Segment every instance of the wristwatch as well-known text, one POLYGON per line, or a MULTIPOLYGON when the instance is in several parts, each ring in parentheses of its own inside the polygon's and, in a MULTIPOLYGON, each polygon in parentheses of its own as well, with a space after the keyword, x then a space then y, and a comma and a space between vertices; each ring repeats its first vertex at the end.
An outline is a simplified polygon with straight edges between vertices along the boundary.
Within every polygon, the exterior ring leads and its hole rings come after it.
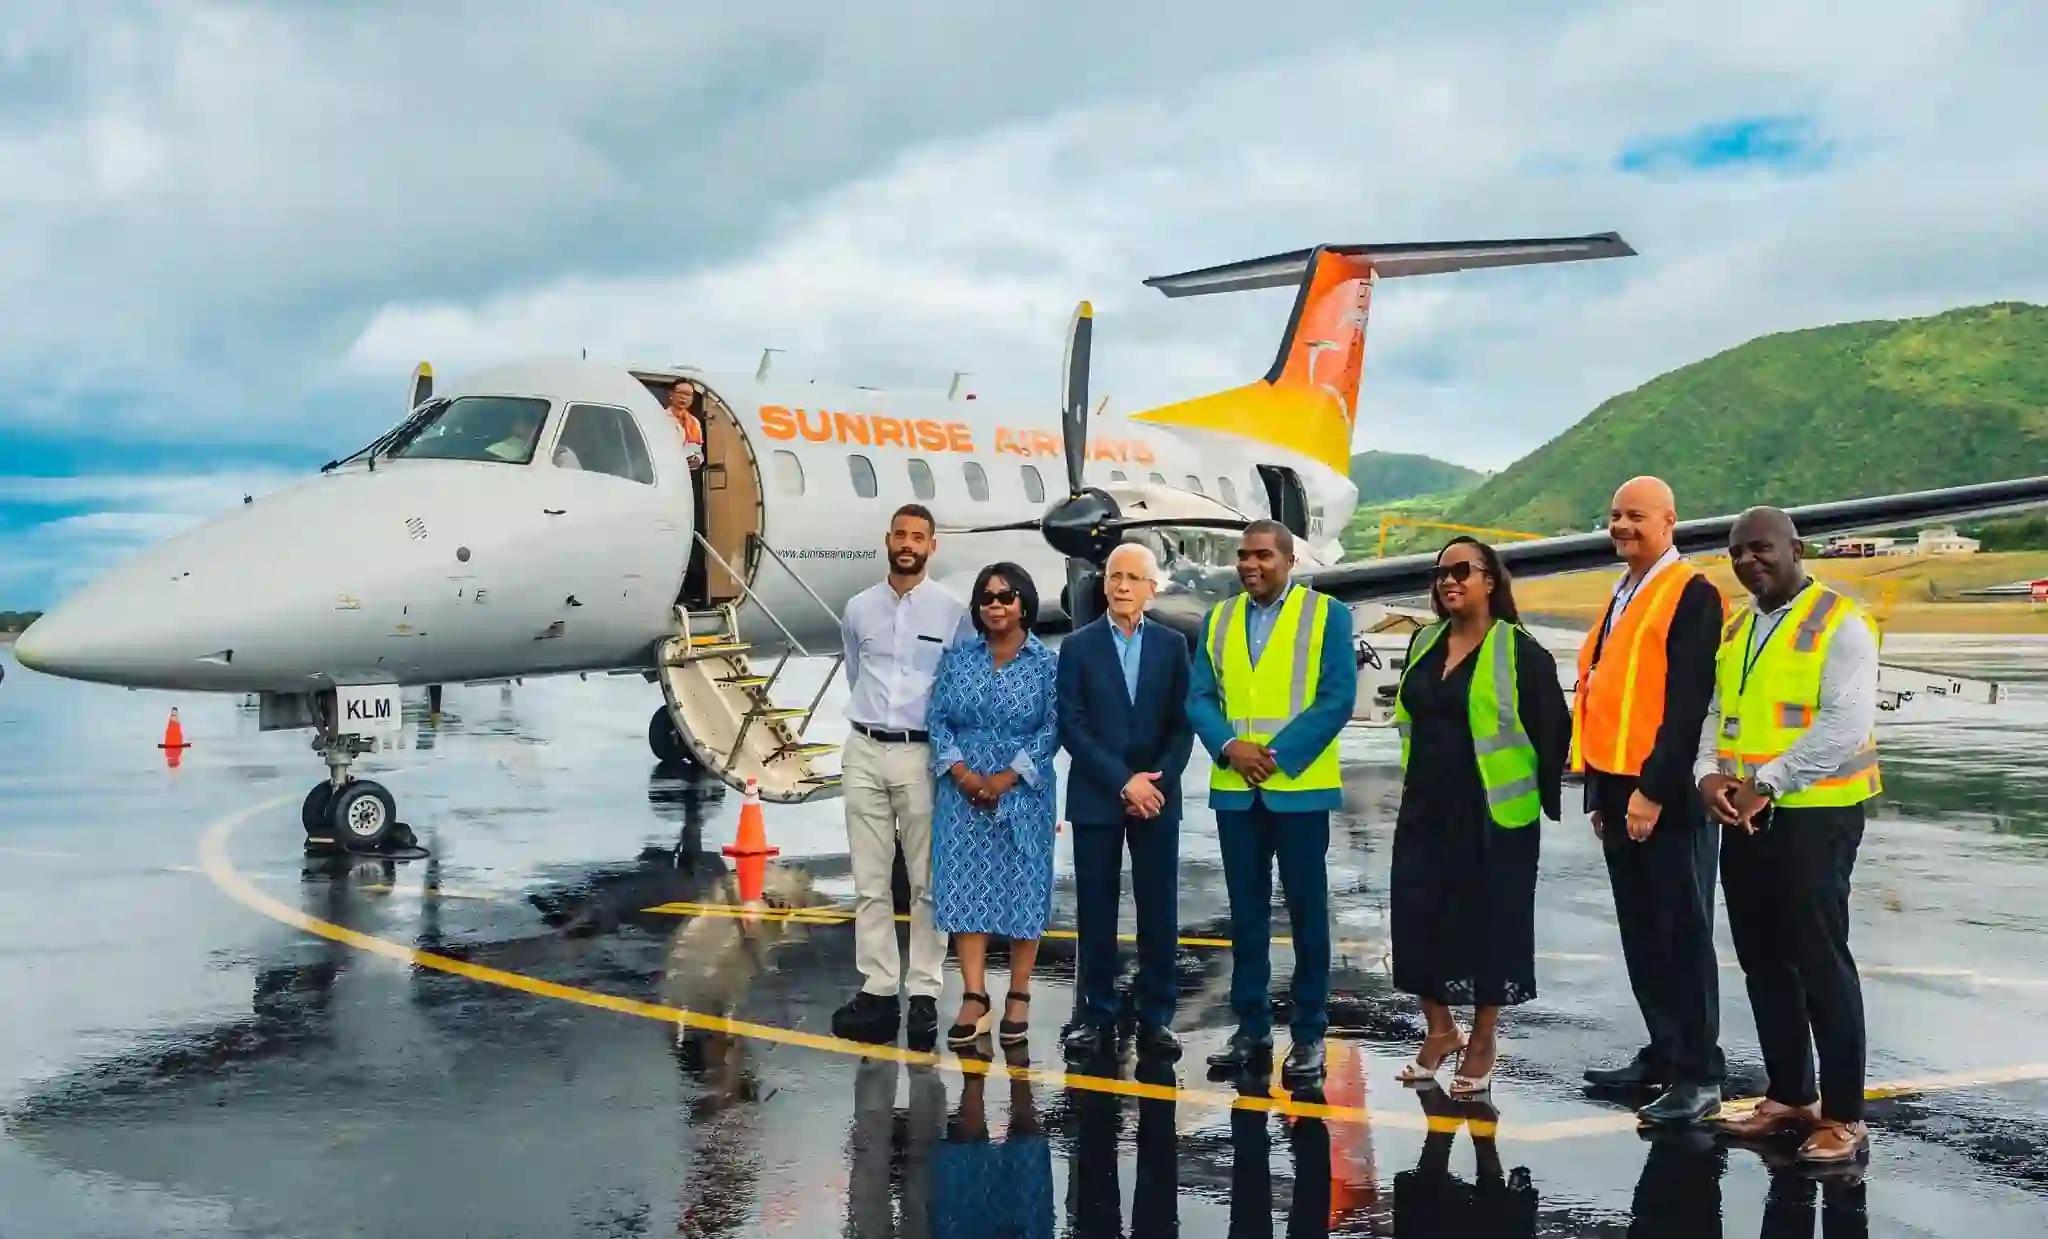
POLYGON ((1754 785, 1757 791, 1767 799, 1775 801, 1778 794, 1778 789, 1770 783, 1762 779, 1754 779, 1754 785))

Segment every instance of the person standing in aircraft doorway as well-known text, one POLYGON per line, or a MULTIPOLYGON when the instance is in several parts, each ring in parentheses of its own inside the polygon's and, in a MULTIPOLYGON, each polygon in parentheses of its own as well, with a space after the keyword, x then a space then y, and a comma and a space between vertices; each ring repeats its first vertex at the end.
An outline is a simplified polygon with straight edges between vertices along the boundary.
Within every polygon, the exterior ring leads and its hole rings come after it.
MULTIPOLYGON (((687 381, 679 381, 670 389, 668 411, 681 430, 688 462, 692 509, 693 529, 709 543, 711 535, 706 531, 707 505, 702 476, 705 459, 705 437, 703 423, 697 411, 702 402, 702 392, 687 381)), ((686 569, 683 597, 689 606, 701 607, 710 605, 707 586, 708 560, 704 553, 693 544, 686 569)))
POLYGON ((856 895, 855 954, 864 981, 860 993, 833 1014, 834 1035, 867 1042, 894 1041, 901 1012, 899 991, 905 987, 896 940, 891 875, 899 837, 911 890, 907 1032, 913 1044, 935 1044, 946 939, 935 927, 930 886, 934 783, 926 725, 929 696, 942 656, 968 626, 967 607, 927 578, 926 565, 936 548, 935 519, 925 506, 911 502, 894 512, 886 541, 888 577, 849 600, 841 620, 849 695, 845 713, 851 730, 842 761, 845 819, 856 895))
POLYGON ((701 393, 691 384, 680 381, 671 389, 668 410, 681 429, 690 468, 694 474, 701 470, 705 462, 704 434, 703 423, 695 408, 701 401, 701 393))

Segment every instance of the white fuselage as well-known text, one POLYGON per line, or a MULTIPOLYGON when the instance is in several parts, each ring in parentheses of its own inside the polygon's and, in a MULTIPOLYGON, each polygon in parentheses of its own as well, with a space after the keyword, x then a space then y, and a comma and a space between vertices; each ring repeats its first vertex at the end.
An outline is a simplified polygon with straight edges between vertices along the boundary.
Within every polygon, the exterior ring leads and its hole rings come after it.
MULTIPOLYGON (((343 683, 431 684, 652 667, 656 642, 675 632, 674 608, 692 549, 694 524, 687 461, 677 425, 639 376, 623 368, 571 362, 505 366, 473 375, 437 394, 539 397, 550 408, 530 463, 429 459, 355 461, 237 507, 145 551, 63 602, 25 634, 16 653, 22 664, 60 675, 141 687, 210 691, 303 693, 343 683), (645 441, 652 483, 554 463, 562 410, 579 403, 627 410, 645 441)), ((892 511, 906 502, 925 502, 944 529, 1036 518, 1067 491, 1056 407, 1034 411, 982 401, 689 372, 730 409, 749 463, 707 473, 717 486, 758 487, 760 541, 786 566, 740 564, 744 546, 719 546, 751 584, 742 622, 757 647, 782 642, 762 605, 810 652, 831 652, 839 641, 833 612, 885 574, 881 550, 892 511)), ((1269 515, 1268 487, 1257 466, 1293 471, 1308 513, 1304 561, 1330 563, 1357 496, 1348 478, 1312 459, 1238 436, 1099 417, 1090 424, 1086 483, 1109 488, 1150 483, 1200 491, 1250 516, 1269 515)), ((1047 610, 1057 610, 1066 563, 1036 531, 942 534, 929 571, 962 596, 980 566, 1008 559, 1034 575, 1047 610)), ((1230 533, 1179 539, 1192 576, 1228 574, 1230 533)))

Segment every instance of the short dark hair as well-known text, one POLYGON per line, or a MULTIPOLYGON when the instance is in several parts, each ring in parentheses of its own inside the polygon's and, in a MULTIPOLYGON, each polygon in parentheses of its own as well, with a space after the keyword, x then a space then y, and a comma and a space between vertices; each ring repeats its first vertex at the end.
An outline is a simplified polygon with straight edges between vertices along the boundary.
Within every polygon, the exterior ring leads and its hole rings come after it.
MULTIPOLYGON (((1458 535, 1447 542, 1436 557, 1436 563, 1441 564, 1444 555, 1454 546, 1464 544, 1474 546, 1491 581, 1488 593, 1489 610, 1493 618, 1519 625, 1520 619, 1512 591, 1510 575, 1494 547, 1467 535, 1458 535)), ((1448 617, 1436 589, 1436 582, 1432 577, 1429 592, 1432 611, 1440 620, 1448 617)))
POLYGON ((1039 597, 1035 584, 1029 574, 1019 564, 1003 561, 985 566, 978 574, 969 595, 969 611, 975 631, 985 634, 987 630, 981 615, 980 599, 990 580, 1000 575, 1019 594, 1020 620, 1023 628, 1028 632, 1036 625, 1039 608, 1039 597))
POLYGON ((1278 550, 1291 557, 1294 555, 1294 535, 1286 526, 1277 520, 1263 518, 1250 521, 1242 530, 1241 537, 1257 534, 1262 534, 1272 537, 1278 550))
POLYGON ((893 526, 897 518, 908 515, 922 520, 928 525, 928 529, 935 535, 936 531, 936 521, 930 510, 921 503, 911 502, 901 506, 892 514, 890 525, 893 526))

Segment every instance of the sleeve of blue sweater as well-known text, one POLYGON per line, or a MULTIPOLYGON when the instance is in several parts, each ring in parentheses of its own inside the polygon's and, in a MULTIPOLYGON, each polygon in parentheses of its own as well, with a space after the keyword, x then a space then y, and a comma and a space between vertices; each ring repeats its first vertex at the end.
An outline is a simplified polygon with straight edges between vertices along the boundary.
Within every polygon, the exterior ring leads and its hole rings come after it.
POLYGON ((1349 721, 1355 702, 1357 671, 1351 611, 1343 603, 1330 599, 1321 645, 1321 664, 1314 699, 1301 714, 1269 743, 1277 767, 1289 777, 1298 777, 1336 738, 1349 721))

